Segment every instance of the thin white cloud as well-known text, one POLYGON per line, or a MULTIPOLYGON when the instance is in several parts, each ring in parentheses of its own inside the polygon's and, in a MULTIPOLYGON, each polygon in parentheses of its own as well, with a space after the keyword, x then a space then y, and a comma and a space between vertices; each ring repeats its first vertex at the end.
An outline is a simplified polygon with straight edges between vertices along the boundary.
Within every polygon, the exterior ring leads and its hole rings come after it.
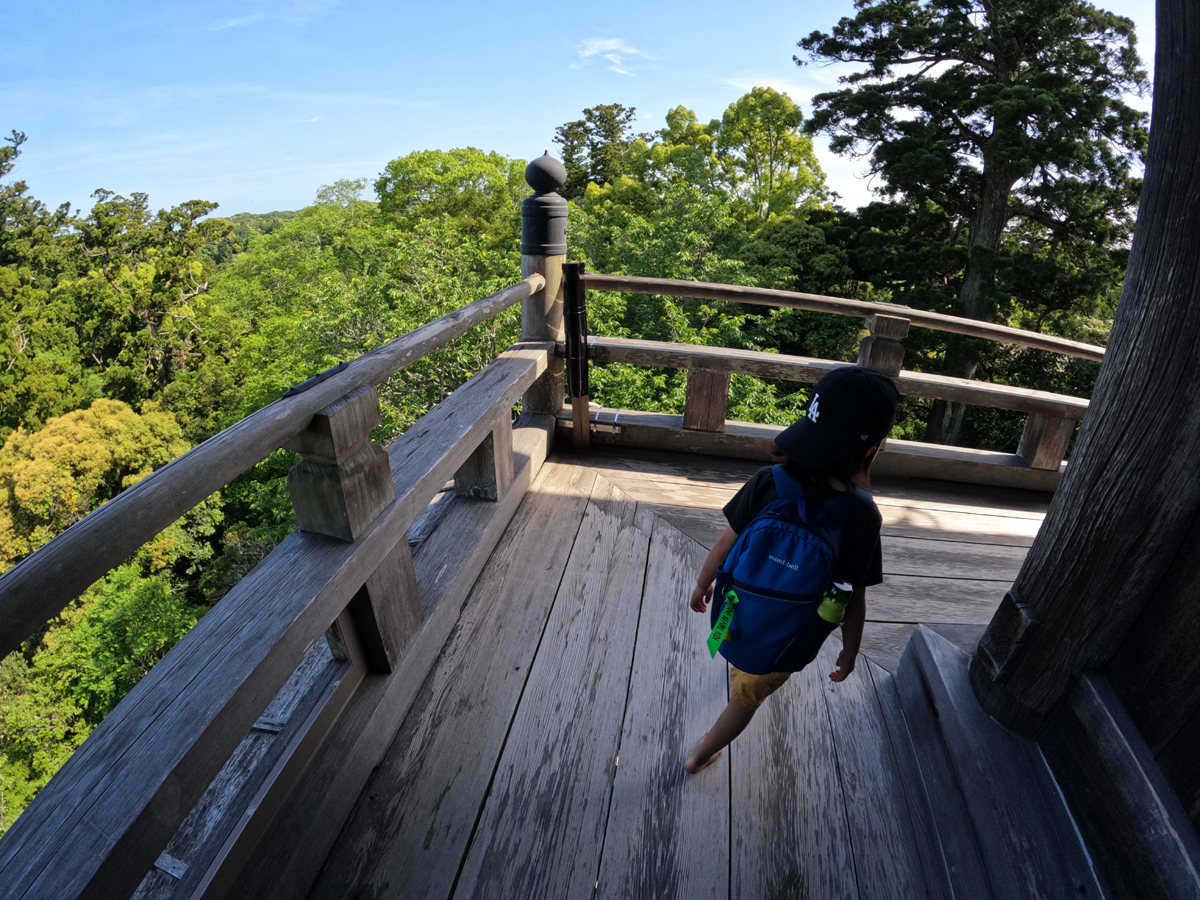
POLYGON ((256 23, 266 18, 265 14, 255 14, 257 15, 244 16, 231 19, 218 23, 212 27, 216 31, 245 27, 256 23))
POLYGON ((629 57, 653 60, 653 56, 628 44, 623 38, 589 38, 580 42, 577 48, 577 54, 581 62, 570 67, 580 69, 595 57, 607 61, 610 70, 622 75, 636 77, 628 61, 629 57))

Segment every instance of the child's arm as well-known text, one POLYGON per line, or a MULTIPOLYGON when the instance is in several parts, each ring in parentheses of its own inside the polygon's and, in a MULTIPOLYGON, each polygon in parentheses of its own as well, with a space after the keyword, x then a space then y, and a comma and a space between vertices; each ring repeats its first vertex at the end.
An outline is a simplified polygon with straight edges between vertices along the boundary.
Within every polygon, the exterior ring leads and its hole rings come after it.
POLYGON ((854 587, 847 607, 842 627, 843 648, 837 659, 837 668, 828 675, 835 682, 841 682, 853 671, 860 646, 865 620, 866 607, 864 587, 854 587))
POLYGON ((737 539, 738 535, 728 524, 709 552, 698 575, 697 585, 692 594, 689 605, 693 611, 702 613, 706 611, 712 595, 715 577, 718 569, 722 565, 737 539))

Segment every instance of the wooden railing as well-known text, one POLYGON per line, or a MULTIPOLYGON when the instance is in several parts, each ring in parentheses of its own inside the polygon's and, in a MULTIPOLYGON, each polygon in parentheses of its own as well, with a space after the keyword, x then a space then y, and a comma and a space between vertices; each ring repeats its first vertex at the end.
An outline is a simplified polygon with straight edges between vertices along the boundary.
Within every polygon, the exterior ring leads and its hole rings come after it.
POLYGON ((0 578, 0 626, 5 652, 15 647, 98 578, 190 508, 281 445, 303 456, 288 478, 300 527, 230 591, 121 702, 47 785, 0 842, 0 897, 128 897, 157 866, 200 896, 226 896, 247 855, 261 842, 267 823, 278 820, 302 770, 345 781, 349 789, 322 799, 350 803, 376 760, 354 747, 386 744, 399 707, 409 702, 457 618, 462 599, 548 451, 554 418, 530 414, 513 427, 512 408, 555 362, 553 342, 524 342, 506 351, 383 450, 367 440, 380 415, 375 384, 502 310, 543 293, 545 278, 533 273, 521 283, 457 311, 304 385, 159 470, 68 530, 0 578), (247 812, 221 822, 206 865, 191 871, 163 851, 221 773, 235 779, 247 812), (456 493, 495 502, 459 504, 452 523, 415 566, 407 538, 410 527, 452 477, 456 493), (349 747, 327 739, 335 719, 349 747), (268 753, 252 745, 257 734, 275 739, 268 753), (275 720, 271 708, 288 705, 289 715, 275 720), (418 632, 422 646, 406 647, 418 632), (297 688, 297 670, 308 671, 297 688))
MULTIPOLYGON (((0 896, 21 898, 302 896, 456 623, 463 601, 549 451, 556 429, 572 430, 571 411, 563 409, 563 203, 555 207, 545 182, 536 180, 535 214, 560 223, 523 235, 522 281, 294 388, 287 396, 188 452, 85 518, 0 578, 0 653, 12 650, 95 581, 195 505, 280 446, 302 454, 288 481, 300 527, 229 592, 115 708, 0 840, 0 896), (377 383, 516 302, 522 302, 522 339, 383 450, 367 440, 379 417, 377 383), (455 503, 414 556, 407 535, 450 478, 458 495, 491 501, 455 503), (514 426, 510 412, 523 394, 523 413, 514 426)), ((1086 414, 1087 401, 1041 392, 902 371, 902 340, 911 323, 1101 360, 1103 348, 890 305, 719 285, 599 275, 567 279, 573 290, 619 290, 788 306, 866 317, 868 330, 858 362, 894 376, 902 393, 1025 411, 1030 416, 1021 450, 1006 465, 1055 477, 1074 424, 1086 414)), ((571 345, 586 344, 591 360, 684 368, 690 373, 683 417, 608 410, 572 431, 601 440, 736 455, 761 455, 777 428, 726 422, 730 374, 809 381, 844 363, 728 349, 587 336, 583 318, 571 345)))
MULTIPOLYGON (((877 471, 895 474, 918 474, 1053 489, 1076 425, 1086 415, 1088 400, 1048 392, 904 370, 902 341, 912 325, 1021 345, 1102 362, 1105 348, 1037 333, 893 305, 785 291, 663 279, 586 273, 580 278, 568 279, 567 308, 583 304, 571 291, 619 291, 788 307, 864 318, 868 334, 862 341, 857 363, 893 376, 901 394, 1023 412, 1029 415, 1016 454, 952 448, 889 440, 877 471)), ((682 369, 688 372, 685 406, 682 418, 627 410, 592 412, 588 440, 766 459, 775 428, 727 421, 730 376, 733 372, 771 379, 814 382, 833 369, 850 363, 743 350, 588 335, 585 343, 588 360, 682 369)), ((582 423, 581 407, 575 403, 573 421, 582 423)), ((559 354, 567 355, 567 345, 559 345, 559 354)), ((567 412, 562 412, 561 424, 566 427, 567 412)), ((576 433, 583 425, 572 424, 576 433)))

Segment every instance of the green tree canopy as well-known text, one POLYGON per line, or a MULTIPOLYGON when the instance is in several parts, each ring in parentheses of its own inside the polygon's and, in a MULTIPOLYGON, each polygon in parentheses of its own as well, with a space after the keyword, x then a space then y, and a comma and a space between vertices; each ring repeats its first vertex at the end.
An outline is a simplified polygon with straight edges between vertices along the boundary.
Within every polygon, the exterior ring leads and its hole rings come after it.
MULTIPOLYGON (((963 248, 955 312, 975 318, 1004 318, 1010 299, 1024 306, 1068 307, 1075 303, 1096 304, 1096 291, 1112 281, 1110 250, 1128 241, 1140 186, 1138 171, 1146 144, 1145 116, 1122 101, 1123 95, 1145 89, 1131 21, 1077 0, 856 0, 857 14, 843 19, 828 33, 814 32, 799 43, 812 59, 862 64, 862 69, 841 78, 845 89, 816 96, 809 131, 830 131, 836 152, 865 155, 887 194, 923 216, 928 204, 946 219, 949 243, 963 248), (996 286, 1003 269, 1012 276, 996 286), (1086 274, 1099 264, 1100 278, 1086 274)), ((951 374, 972 377, 980 350, 970 342, 953 342, 943 367, 951 374)), ((949 437, 949 419, 929 423, 933 440, 949 437)))
POLYGON ((800 134, 803 117, 800 109, 787 95, 771 88, 756 87, 728 107, 722 118, 716 141, 716 149, 728 189, 733 196, 750 205, 756 215, 764 221, 771 215, 791 213, 802 199, 816 200, 824 197, 824 175, 814 154, 811 138, 800 134))

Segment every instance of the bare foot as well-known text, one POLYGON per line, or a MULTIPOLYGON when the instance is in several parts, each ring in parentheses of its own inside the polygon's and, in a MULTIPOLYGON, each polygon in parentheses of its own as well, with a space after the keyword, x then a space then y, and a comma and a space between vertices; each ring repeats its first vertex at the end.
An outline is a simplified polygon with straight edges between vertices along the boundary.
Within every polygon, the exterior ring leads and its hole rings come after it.
POLYGON ((723 754, 723 748, 718 750, 707 758, 701 762, 696 759, 696 754, 703 744, 707 734, 707 732, 698 743, 684 763, 684 768, 687 773, 693 775, 698 773, 714 763, 723 754))

